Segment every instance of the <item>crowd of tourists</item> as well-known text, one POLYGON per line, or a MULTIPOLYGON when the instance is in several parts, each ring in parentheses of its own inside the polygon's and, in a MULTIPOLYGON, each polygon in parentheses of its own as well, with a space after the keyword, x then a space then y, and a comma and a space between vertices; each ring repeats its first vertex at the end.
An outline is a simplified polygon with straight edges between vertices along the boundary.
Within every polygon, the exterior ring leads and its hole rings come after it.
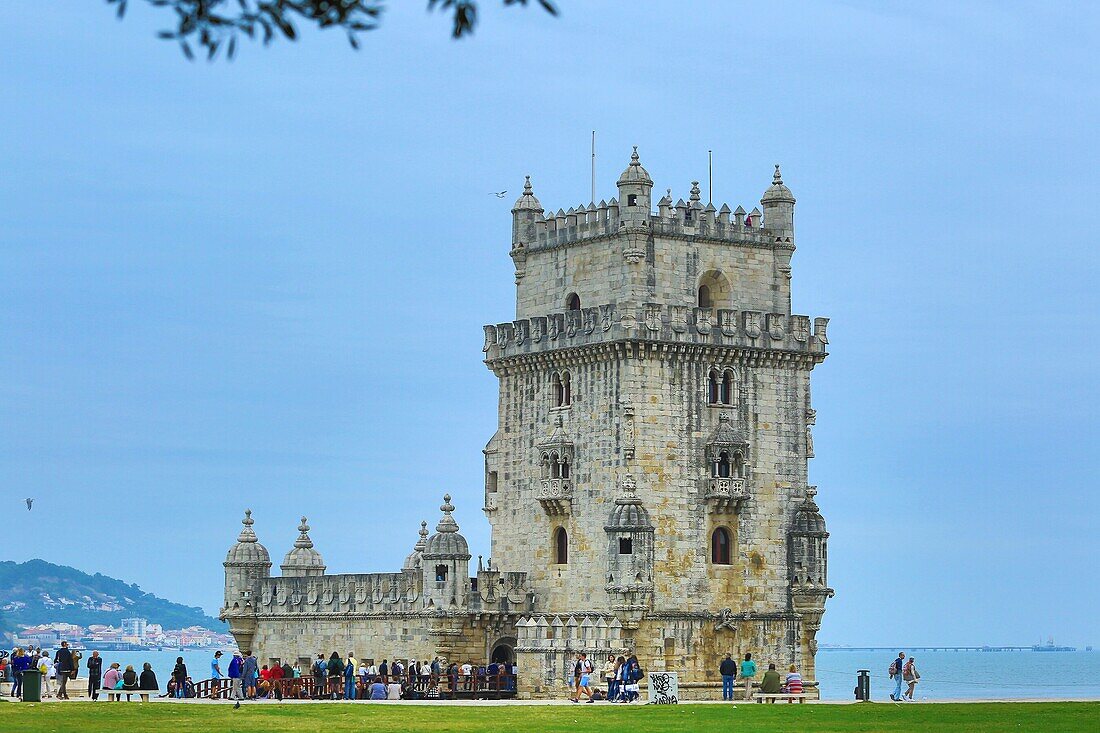
MULTIPOLYGON (((69 700, 70 696, 68 688, 69 682, 76 679, 80 670, 81 651, 69 648, 68 642, 62 641, 56 652, 52 654, 40 647, 16 647, 9 654, 4 653, 0 659, 0 681, 11 682, 10 696, 23 699, 24 674, 32 670, 41 674, 40 697, 46 699, 69 700)), ((102 690, 120 691, 129 700, 132 695, 147 700, 151 694, 160 693, 160 688, 151 664, 145 663, 140 674, 130 664, 123 668, 119 662, 112 662, 104 671, 104 661, 97 651, 93 651, 86 661, 87 683, 87 695, 92 700, 97 700, 102 690)))
POLYGON ((298 699, 354 700, 397 700, 444 699, 462 694, 473 697, 493 692, 514 693, 517 669, 514 664, 496 662, 480 665, 472 661, 445 663, 439 656, 430 661, 386 659, 377 664, 372 660, 358 660, 352 651, 342 658, 336 650, 328 656, 320 652, 306 670, 287 661, 261 665, 250 650, 235 653, 223 669, 222 651, 216 652, 211 662, 211 688, 207 694, 212 697, 227 696, 233 700, 298 699))

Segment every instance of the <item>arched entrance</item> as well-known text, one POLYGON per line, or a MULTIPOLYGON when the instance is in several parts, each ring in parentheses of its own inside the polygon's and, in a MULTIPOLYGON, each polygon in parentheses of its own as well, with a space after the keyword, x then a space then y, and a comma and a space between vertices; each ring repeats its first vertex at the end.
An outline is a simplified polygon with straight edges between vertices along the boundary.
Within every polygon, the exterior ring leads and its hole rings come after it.
POLYGON ((513 638, 502 638, 494 644, 490 656, 490 662, 503 663, 507 663, 511 664, 515 662, 515 651, 514 649, 516 640, 513 638))

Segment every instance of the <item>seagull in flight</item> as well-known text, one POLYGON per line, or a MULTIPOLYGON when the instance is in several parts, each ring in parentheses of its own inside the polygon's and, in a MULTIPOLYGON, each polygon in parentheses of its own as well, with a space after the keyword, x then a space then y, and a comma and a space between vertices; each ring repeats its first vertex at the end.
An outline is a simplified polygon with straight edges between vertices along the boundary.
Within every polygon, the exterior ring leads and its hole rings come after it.
POLYGON ((496 192, 490 192, 490 194, 495 196, 498 198, 503 198, 507 195, 507 190, 502 190, 504 191, 496 192))
POLYGON ((26 498, 25 501, 28 511, 31 511, 34 500, 33 498, 26 498))

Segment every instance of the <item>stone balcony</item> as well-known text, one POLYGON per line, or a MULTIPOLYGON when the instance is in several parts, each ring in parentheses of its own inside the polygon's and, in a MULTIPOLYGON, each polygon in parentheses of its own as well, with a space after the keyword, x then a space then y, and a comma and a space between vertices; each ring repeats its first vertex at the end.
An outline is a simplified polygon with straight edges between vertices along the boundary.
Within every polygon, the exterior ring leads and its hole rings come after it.
POLYGON ((739 511, 742 504, 748 497, 745 478, 719 477, 712 477, 707 480, 704 492, 704 498, 713 513, 735 513, 739 511))
POLYGON ((571 479, 565 478, 548 478, 541 480, 541 484, 537 492, 537 498, 547 514, 552 516, 569 514, 573 495, 573 485, 571 479))

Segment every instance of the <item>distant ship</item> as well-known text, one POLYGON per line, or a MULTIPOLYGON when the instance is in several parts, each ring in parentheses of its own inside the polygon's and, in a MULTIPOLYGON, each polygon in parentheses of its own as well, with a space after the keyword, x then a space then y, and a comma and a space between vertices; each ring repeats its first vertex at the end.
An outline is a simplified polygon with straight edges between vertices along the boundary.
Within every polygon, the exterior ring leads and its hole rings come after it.
POLYGON ((1031 647, 1032 651, 1041 652, 1075 652, 1077 648, 1068 646, 1056 646, 1052 637, 1048 637, 1046 644, 1039 643, 1031 647))

